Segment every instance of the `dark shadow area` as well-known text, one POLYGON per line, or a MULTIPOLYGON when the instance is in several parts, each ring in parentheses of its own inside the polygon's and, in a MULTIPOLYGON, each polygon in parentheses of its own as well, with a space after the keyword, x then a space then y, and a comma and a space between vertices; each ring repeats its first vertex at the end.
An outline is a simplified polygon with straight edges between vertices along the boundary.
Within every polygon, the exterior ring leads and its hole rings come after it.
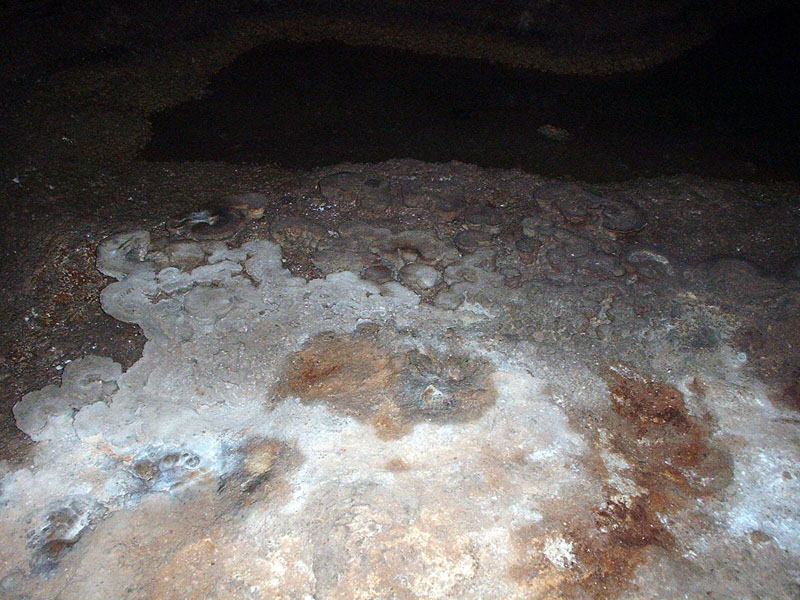
POLYGON ((392 158, 412 158, 434 162, 461 161, 490 167, 519 168, 544 175, 603 181, 678 173, 741 179, 795 179, 799 171, 798 98, 793 89, 800 64, 800 9, 785 9, 726 28, 714 39, 675 61, 644 73, 599 77, 555 75, 472 60, 419 54, 387 48, 349 46, 333 41, 306 44, 275 42, 246 53, 215 77, 204 97, 152 115, 153 135, 140 157, 156 161, 212 160, 233 163, 271 163, 290 168, 309 168, 344 162, 377 162, 392 158), (553 139, 560 134, 540 130, 545 124, 567 131, 570 139, 553 139))

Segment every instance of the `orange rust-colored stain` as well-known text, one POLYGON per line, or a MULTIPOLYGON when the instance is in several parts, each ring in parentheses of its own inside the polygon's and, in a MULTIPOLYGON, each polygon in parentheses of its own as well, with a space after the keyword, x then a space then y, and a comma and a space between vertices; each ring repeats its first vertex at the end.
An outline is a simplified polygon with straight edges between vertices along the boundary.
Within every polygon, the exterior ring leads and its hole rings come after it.
POLYGON ((646 430, 650 426, 669 425, 682 428, 688 426, 682 394, 677 390, 669 386, 653 382, 646 382, 612 373, 613 383, 610 390, 612 403, 615 411, 630 422, 646 430))
MULTIPOLYGON (((299 374, 299 380, 296 384, 302 383, 304 386, 311 387, 334 374, 337 370, 341 368, 341 365, 315 362, 311 364, 304 364, 302 370, 299 374)), ((294 386, 299 388, 299 385, 294 386)))
POLYGON ((289 393, 297 396, 305 403, 324 402, 335 410, 370 424, 381 439, 396 439, 408 433, 415 423, 425 420, 434 422, 463 421, 475 418, 494 402, 495 392, 487 362, 457 354, 438 355, 435 351, 426 353, 417 350, 395 349, 398 333, 371 331, 372 338, 357 332, 351 335, 320 334, 291 358, 286 368, 278 391, 280 395, 289 393))
POLYGON ((675 542, 662 519, 689 507, 698 498, 718 493, 728 484, 732 476, 732 463, 729 454, 711 444, 709 424, 688 414, 681 392, 670 386, 612 372, 608 374, 611 409, 600 415, 588 426, 575 425, 585 433, 594 451, 584 459, 584 466, 604 483, 606 501, 588 511, 565 504, 546 516, 544 524, 518 532, 518 549, 522 558, 511 571, 515 578, 535 591, 534 597, 560 597, 589 596, 598 600, 616 597, 628 588, 637 568, 645 562, 652 549, 670 550, 675 542), (634 482, 640 492, 622 499, 611 484, 601 454, 609 451, 622 456, 629 467, 622 475, 634 482), (558 568, 542 557, 543 531, 563 538, 572 544, 574 563, 567 568, 558 568))
POLYGON ((293 358, 286 381, 288 390, 306 400, 314 400, 324 398, 346 401, 348 395, 358 395, 361 400, 367 400, 366 396, 379 394, 383 385, 392 385, 400 367, 392 361, 392 357, 369 342, 360 340, 338 339, 332 336, 323 336, 312 343, 293 358))

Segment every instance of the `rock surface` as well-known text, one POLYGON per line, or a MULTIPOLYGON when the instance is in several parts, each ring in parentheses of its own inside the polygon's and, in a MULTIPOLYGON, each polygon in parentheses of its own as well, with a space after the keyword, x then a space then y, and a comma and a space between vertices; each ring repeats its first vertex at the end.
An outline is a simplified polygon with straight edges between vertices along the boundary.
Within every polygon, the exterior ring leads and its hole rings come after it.
POLYGON ((97 266, 116 280, 107 282, 100 299, 108 314, 141 327, 148 340, 140 359, 126 370, 108 358, 87 356, 64 367, 61 383, 27 394, 13 409, 18 427, 35 441, 30 465, 6 470, 0 490, 0 590, 14 598, 465 598, 626 598, 723 597, 794 597, 800 526, 797 420, 791 406, 770 402, 770 381, 759 379, 760 353, 743 350, 736 332, 766 305, 789 324, 800 314, 800 289, 785 269, 771 273, 740 257, 709 257, 687 244, 663 244, 664 203, 612 204, 613 194, 511 172, 490 173, 462 165, 435 166, 405 161, 373 167, 336 167, 308 176, 291 191, 296 201, 247 224, 233 241, 153 239, 147 230, 112 236, 98 246, 97 266), (375 189, 398 190, 410 176, 426 191, 417 202, 391 200, 377 208, 375 189), (444 212, 436 199, 452 198, 457 212, 444 212))

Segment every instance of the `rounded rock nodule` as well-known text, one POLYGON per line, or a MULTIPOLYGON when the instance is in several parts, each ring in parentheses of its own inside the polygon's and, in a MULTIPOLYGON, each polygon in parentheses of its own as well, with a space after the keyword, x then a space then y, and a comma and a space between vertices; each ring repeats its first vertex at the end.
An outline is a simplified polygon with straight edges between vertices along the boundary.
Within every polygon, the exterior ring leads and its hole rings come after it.
POLYGON ((441 276, 439 272, 431 266, 415 262, 406 265, 400 269, 399 274, 402 282, 417 290, 424 291, 428 290, 434 287, 439 283, 441 276))

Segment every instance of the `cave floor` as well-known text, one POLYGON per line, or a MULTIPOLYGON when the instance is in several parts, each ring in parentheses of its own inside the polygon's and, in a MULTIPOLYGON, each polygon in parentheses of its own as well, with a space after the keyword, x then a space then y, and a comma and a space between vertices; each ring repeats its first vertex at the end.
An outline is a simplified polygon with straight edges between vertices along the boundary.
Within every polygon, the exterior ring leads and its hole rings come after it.
POLYGON ((149 137, 148 114, 196 95, 212 73, 243 49, 238 40, 154 61, 79 68, 31 85, 4 107, 2 279, 2 453, 0 465, 0 594, 13 598, 796 598, 800 590, 799 454, 800 190, 795 182, 745 182, 687 175, 588 184, 460 163, 433 164, 405 159, 298 170, 208 162, 146 162, 135 157, 149 137))

